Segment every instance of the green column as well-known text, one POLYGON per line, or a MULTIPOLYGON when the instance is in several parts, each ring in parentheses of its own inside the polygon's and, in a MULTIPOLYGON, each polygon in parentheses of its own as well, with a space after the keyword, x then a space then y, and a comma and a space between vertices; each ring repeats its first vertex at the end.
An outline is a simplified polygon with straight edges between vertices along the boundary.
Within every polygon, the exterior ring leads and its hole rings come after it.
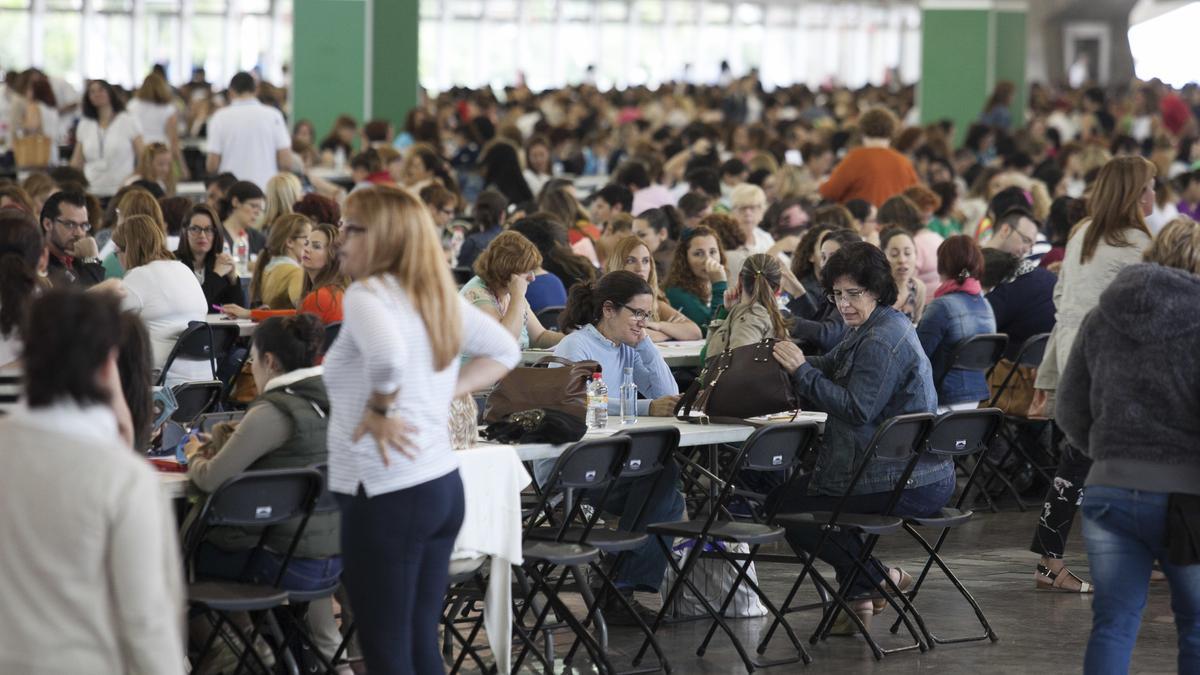
POLYGON ((925 0, 922 4, 922 31, 921 76, 917 92, 922 124, 948 117, 956 122, 956 144, 961 142, 968 126, 976 120, 996 83, 1003 80, 1013 81, 1017 91, 1012 108, 1014 124, 1022 124, 1025 101, 1025 27, 1026 3, 1019 1, 995 0, 925 0))
POLYGON ((324 137, 339 114, 349 114, 361 121, 380 118, 390 120, 399 127, 407 111, 417 103, 419 0, 298 0, 294 3, 292 96, 294 119, 310 119, 315 125, 318 137, 324 137))

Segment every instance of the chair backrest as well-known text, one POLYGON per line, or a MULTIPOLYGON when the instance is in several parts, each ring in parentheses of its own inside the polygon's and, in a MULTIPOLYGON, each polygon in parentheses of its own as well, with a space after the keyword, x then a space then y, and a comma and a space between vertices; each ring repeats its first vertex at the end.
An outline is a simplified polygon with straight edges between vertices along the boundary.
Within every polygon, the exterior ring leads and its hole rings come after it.
POLYGON ((565 306, 547 306, 535 313, 542 326, 548 330, 559 330, 559 320, 561 313, 565 310, 565 306))
POLYGON ((935 387, 940 391, 945 378, 952 369, 985 372, 991 369, 1002 357, 1008 341, 1007 335, 994 333, 973 335, 957 343, 951 355, 948 368, 939 377, 935 387))
POLYGON ((637 478, 656 474, 665 466, 678 448, 680 437, 679 428, 670 426, 623 429, 618 435, 630 438, 630 447, 626 460, 619 471, 619 478, 637 478))
POLYGON ((933 454, 952 457, 966 456, 987 448, 998 432, 1004 419, 1003 412, 996 408, 981 408, 972 410, 952 411, 937 418, 933 423, 929 431, 926 451, 933 454))
POLYGON ((455 281, 460 287, 470 281, 470 279, 474 277, 474 270, 470 267, 455 267, 451 269, 455 281))
POLYGON ((325 326, 324 333, 324 340, 321 352, 323 354, 327 352, 336 339, 340 331, 341 326, 341 322, 335 322, 325 326))
POLYGON ((559 458, 546 485, 548 491, 555 489, 580 489, 589 490, 606 487, 617 476, 629 450, 630 444, 628 437, 614 435, 606 438, 579 441, 568 448, 559 458))
POLYGON ((199 416, 209 411, 218 401, 222 391, 223 385, 219 380, 192 382, 177 385, 171 389, 178 406, 169 419, 190 427, 199 416))
POLYGON ((1016 360, 1017 365, 1039 367, 1043 358, 1044 354, 1049 342, 1050 333, 1043 333, 1028 337, 1020 348, 1016 360))
POLYGON ((930 413, 914 413, 896 416, 884 421, 876 430, 868 446, 867 452, 857 468, 842 500, 833 511, 834 519, 842 511, 846 496, 855 494, 855 489, 871 462, 880 460, 904 463, 904 467, 894 486, 891 501, 883 514, 889 514, 899 499, 900 493, 920 458, 934 420, 934 415, 930 413))
POLYGON ((200 361, 207 361, 211 364, 213 378, 217 379, 218 365, 231 350, 240 336, 239 329, 236 325, 216 325, 203 321, 191 321, 177 339, 161 370, 156 384, 160 386, 164 384, 168 373, 175 360, 200 361))
POLYGON ((819 426, 813 421, 803 421, 780 424, 771 424, 761 427, 752 434, 743 445, 741 462, 737 467, 759 471, 786 471, 798 466, 819 435, 819 426))

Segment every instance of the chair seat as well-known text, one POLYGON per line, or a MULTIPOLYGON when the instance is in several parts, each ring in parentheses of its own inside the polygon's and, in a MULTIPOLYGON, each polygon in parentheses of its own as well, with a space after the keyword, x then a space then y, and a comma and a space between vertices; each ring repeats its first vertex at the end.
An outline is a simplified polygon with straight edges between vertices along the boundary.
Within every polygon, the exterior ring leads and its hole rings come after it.
MULTIPOLYGON (((734 521, 722 521, 714 523, 707 535, 711 539, 732 543, 743 543, 751 545, 769 543, 781 539, 784 534, 784 528, 768 525, 734 521)), ((703 520, 651 524, 646 530, 650 534, 689 538, 699 538, 705 524, 703 520)))
MULTIPOLYGON (((593 528, 583 543, 593 546, 607 553, 612 553, 633 550, 640 547, 648 538, 646 534, 626 532, 602 528, 593 528)), ((558 528, 547 527, 530 529, 526 533, 527 537, 540 541, 555 540, 558 528)), ((585 529, 581 527, 570 527, 564 533, 563 540, 569 542, 580 542, 585 529)))
POLYGON ((527 541, 523 545, 523 557, 526 562, 547 562, 557 565, 582 565, 599 558, 599 551, 595 546, 565 543, 535 541, 531 542, 527 541))
POLYGON ((917 518, 918 517, 906 518, 906 522, 914 525, 930 527, 939 527, 943 528, 954 527, 964 524, 970 520, 973 516, 972 510, 963 510, 947 507, 941 509, 937 515, 917 518))
MULTIPOLYGON (((903 523, 902 518, 872 514, 841 513, 833 524, 844 530, 862 532, 868 534, 885 534, 900 529, 903 523)), ((832 512, 825 511, 778 514, 774 520, 785 528, 821 527, 830 523, 832 512)))
POLYGON ((302 591, 288 591, 288 601, 291 603, 299 603, 312 602, 333 596, 340 584, 340 581, 324 588, 302 591))
POLYGON ((283 605, 289 598, 288 591, 265 585, 216 580, 207 580, 188 584, 187 595, 189 603, 202 605, 218 611, 252 611, 269 609, 283 605))

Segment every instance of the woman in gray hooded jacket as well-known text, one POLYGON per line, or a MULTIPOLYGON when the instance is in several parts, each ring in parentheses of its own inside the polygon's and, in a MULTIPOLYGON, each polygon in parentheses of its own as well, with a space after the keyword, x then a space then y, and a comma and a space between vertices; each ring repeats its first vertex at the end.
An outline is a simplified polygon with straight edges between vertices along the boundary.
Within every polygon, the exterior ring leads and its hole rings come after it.
POLYGON ((1200 494, 1200 338, 1200 224, 1181 216, 1167 225, 1144 255, 1145 263, 1125 267, 1100 298, 1099 304, 1083 321, 1058 386, 1057 420, 1071 444, 1092 459, 1081 508, 1090 568, 1096 581, 1092 631, 1085 658, 1085 673, 1127 673, 1146 598, 1151 567, 1157 559, 1169 580, 1179 640, 1178 672, 1200 672, 1200 565, 1176 566, 1167 560, 1167 501, 1170 493, 1200 494))

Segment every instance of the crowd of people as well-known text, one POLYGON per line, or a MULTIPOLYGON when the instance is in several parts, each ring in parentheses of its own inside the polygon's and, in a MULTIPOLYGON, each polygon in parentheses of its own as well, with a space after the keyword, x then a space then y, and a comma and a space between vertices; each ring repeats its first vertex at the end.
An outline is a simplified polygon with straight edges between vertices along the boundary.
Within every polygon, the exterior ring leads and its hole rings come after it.
MULTIPOLYGON (((913 88, 763 90, 752 74, 721 88, 678 84, 603 93, 588 85, 546 92, 455 89, 423 100, 400 123, 339 117, 320 142, 312 122, 287 116, 278 90, 239 72, 222 92, 200 79, 174 90, 154 71, 131 96, 100 80, 86 84, 76 125, 69 129, 43 73, 12 73, 2 94, 16 134, 46 134, 70 149, 68 163, 0 184, 0 412, 0 433, 14 442, 1 460, 21 490, 54 490, 87 514, 35 528, 0 518, 2 549, 25 552, 0 563, 28 609, 57 630, 0 619, 0 671, 50 658, 50 671, 182 672, 178 548, 149 467, 130 459, 150 445, 149 383, 189 324, 217 313, 257 322, 246 369, 257 392, 240 424, 187 442, 188 475, 201 493, 246 470, 326 463, 342 515, 310 520, 286 584, 302 591, 342 577, 370 672, 435 672, 442 667, 435 635, 450 552, 465 509, 449 433, 452 401, 486 390, 517 364, 519 348, 544 348, 565 359, 597 361, 606 375, 632 371, 642 416, 670 417, 692 372, 671 372, 655 342, 704 339, 706 357, 774 337, 776 359, 799 397, 828 416, 813 472, 769 495, 781 512, 823 510, 844 495, 877 427, 898 414, 975 409, 993 396, 985 374, 953 367, 954 348, 973 335, 1004 333, 1010 370, 1027 339, 1049 333, 1045 356, 1028 380, 1031 434, 1059 464, 1033 535, 1035 587, 1096 594, 1088 673, 1128 664, 1153 561, 1173 583, 1182 671, 1197 665, 1194 568, 1168 562, 1162 539, 1169 493, 1199 494, 1196 401, 1190 310, 1200 271, 1200 90, 1142 81, 1127 90, 1030 88, 1027 110, 1013 110, 1013 88, 1003 83, 965 130, 948 120, 918 124, 913 88), (174 196, 176 181, 189 175, 180 138, 206 138, 204 200, 174 196), (1095 586, 1066 567, 1066 543, 1079 505, 1095 586), (46 613, 43 596, 58 578, 90 581, 80 594, 51 593, 61 617, 46 613), (315 165, 348 171, 341 185, 309 175, 315 165), (87 635, 77 651, 55 648, 64 630, 87 635), (339 338, 324 352, 324 327, 336 324, 339 338), (84 461, 83 451, 104 449, 112 458, 84 461), (100 559, 112 574, 93 580, 100 559)), ((218 527, 199 550, 194 567, 211 578, 269 580, 281 562, 276 555, 249 557, 256 537, 218 527)), ((952 461, 927 459, 911 473, 897 512, 924 517, 945 507, 958 483, 952 461)), ((633 591, 658 589, 667 561, 649 542, 622 567, 616 584, 628 597, 604 608, 612 623, 635 622, 633 591)), ((851 508, 868 514, 888 508, 897 470, 878 461, 858 481, 851 508)), ((811 531, 787 534, 796 552, 819 555, 846 579, 862 542, 846 532, 820 551, 811 531)), ((652 521, 681 518, 685 503, 672 482, 646 498, 652 521)), ((209 363, 176 359, 164 377, 167 387, 213 377, 209 363)), ((329 601, 308 614, 322 650, 339 642, 329 601)), ((905 588, 908 575, 877 560, 872 572, 905 588)), ((865 624, 879 609, 869 598, 853 608, 865 624)), ((211 626, 192 625, 191 637, 202 644, 211 626)), ((855 596, 880 580, 858 576, 855 596)))

